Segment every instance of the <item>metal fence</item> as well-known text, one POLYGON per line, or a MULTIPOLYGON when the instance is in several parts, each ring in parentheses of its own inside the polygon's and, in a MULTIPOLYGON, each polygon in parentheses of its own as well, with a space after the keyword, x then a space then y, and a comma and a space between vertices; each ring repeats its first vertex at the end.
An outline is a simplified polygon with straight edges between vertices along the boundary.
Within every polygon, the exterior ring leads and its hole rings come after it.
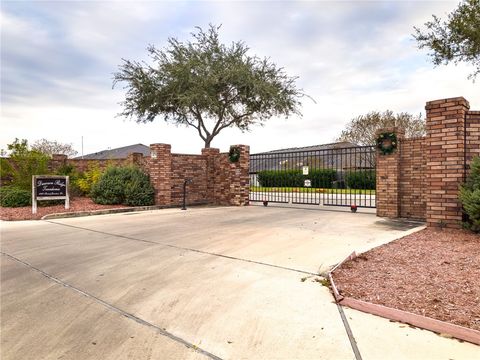
POLYGON ((374 208, 376 204, 375 195, 376 182, 375 161, 376 151, 374 146, 356 146, 349 147, 314 150, 279 151, 254 154, 250 155, 250 190, 249 201, 254 202, 267 202, 335 206, 348 206, 355 205, 359 207, 374 208))

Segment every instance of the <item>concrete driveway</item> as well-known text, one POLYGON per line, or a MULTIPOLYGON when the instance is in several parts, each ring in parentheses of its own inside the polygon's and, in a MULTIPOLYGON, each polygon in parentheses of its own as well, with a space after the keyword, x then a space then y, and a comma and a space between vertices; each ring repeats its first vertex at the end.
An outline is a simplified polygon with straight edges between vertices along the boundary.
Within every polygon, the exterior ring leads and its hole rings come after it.
MULTIPOLYGON (((383 220, 370 214, 253 206, 241 208, 197 208, 181 211, 177 209, 35 222, 1 223, 1 359, 277 359, 356 359, 338 310, 328 290, 316 281, 316 274, 344 258, 353 250, 363 251, 416 230, 415 225, 383 220)), ((351 310, 345 311, 363 359, 395 358, 422 359, 474 358, 478 353, 478 346, 462 343, 351 310)))

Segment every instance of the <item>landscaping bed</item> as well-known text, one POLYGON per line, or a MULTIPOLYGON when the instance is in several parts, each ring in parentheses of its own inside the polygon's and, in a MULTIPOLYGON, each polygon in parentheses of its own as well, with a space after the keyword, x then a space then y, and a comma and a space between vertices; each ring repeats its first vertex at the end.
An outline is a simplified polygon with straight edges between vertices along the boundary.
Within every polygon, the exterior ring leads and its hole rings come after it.
POLYGON ((349 260, 336 269, 334 275, 335 283, 341 295, 348 297, 405 311, 480 331, 480 235, 460 230, 442 230, 426 229, 361 254, 353 260, 349 260))
POLYGON ((94 203, 90 198, 81 197, 70 199, 70 208, 65 210, 64 204, 49 206, 41 206, 42 202, 38 202, 39 206, 36 214, 32 214, 32 206, 24 207, 18 207, 12 208, 0 207, 0 220, 28 220, 39 219, 48 214, 68 212, 90 211, 95 210, 109 209, 127 207, 123 205, 102 205, 94 203))

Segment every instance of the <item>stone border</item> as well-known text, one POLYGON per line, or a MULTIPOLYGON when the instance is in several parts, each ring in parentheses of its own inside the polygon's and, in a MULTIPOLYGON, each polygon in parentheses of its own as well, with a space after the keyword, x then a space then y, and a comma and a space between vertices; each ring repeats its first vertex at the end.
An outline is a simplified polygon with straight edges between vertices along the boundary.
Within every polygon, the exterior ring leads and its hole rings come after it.
POLYGON ((342 296, 339 292, 335 284, 333 277, 333 273, 340 265, 349 260, 354 260, 357 256, 355 251, 328 272, 328 277, 336 303, 340 305, 395 321, 408 324, 419 328, 424 329, 440 334, 447 334, 457 339, 480 345, 480 331, 475 330, 427 317, 415 314, 405 311, 380 305, 342 296))

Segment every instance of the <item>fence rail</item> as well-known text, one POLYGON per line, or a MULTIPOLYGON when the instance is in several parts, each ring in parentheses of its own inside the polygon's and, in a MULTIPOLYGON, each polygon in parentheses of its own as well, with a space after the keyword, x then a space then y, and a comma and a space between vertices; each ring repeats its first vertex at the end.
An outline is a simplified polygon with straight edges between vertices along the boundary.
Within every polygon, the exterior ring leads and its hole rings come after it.
POLYGON ((314 150, 303 150, 268 152, 250 155, 250 191, 249 200, 253 202, 267 202, 335 206, 352 206, 371 208, 376 206, 375 194, 376 182, 375 161, 376 151, 374 146, 355 146, 349 147, 314 150))

